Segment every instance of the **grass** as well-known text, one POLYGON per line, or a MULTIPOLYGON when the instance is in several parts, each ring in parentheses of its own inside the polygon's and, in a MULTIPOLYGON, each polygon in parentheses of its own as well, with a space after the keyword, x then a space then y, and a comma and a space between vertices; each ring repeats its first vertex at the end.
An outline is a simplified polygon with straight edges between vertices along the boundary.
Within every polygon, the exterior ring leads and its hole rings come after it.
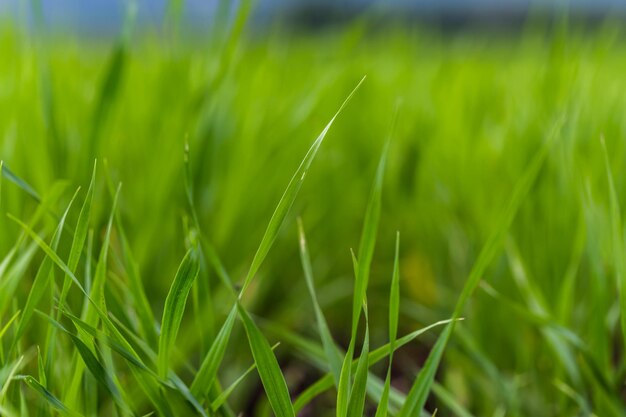
MULTIPOLYGON (((34 35, 9 22, 0 34, 0 122, 0 416, 73 415, 338 416, 500 416, 625 415, 623 201, 626 184, 620 174, 626 155, 625 93, 623 33, 609 22, 586 33, 564 22, 551 26, 537 22, 522 32, 493 37, 482 32, 439 33, 431 28, 378 30, 366 20, 314 33, 289 33, 275 25, 261 34, 245 26, 248 3, 231 27, 206 40, 156 31, 134 32, 131 12, 119 40, 84 40, 68 34, 34 35)), ((179 10, 172 5, 170 25, 176 29, 179 10)))

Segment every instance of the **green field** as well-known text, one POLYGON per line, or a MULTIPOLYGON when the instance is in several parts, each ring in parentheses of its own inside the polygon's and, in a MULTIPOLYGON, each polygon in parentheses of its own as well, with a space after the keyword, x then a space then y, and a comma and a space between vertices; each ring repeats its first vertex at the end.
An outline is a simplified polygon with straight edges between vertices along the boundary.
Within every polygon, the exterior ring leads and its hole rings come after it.
POLYGON ((237 27, 205 40, 147 30, 111 40, 83 39, 68 32, 45 36, 29 33, 8 22, 0 26, 0 159, 2 163, 0 214, 0 416, 128 416, 132 415, 301 416, 436 416, 626 416, 626 260, 621 204, 626 206, 626 46, 621 31, 609 23, 587 31, 566 23, 530 25, 520 33, 444 32, 432 28, 378 27, 365 20, 315 32, 237 27), (365 80, 333 120, 334 115, 365 75, 365 80), (396 349, 388 374, 390 339, 396 349))

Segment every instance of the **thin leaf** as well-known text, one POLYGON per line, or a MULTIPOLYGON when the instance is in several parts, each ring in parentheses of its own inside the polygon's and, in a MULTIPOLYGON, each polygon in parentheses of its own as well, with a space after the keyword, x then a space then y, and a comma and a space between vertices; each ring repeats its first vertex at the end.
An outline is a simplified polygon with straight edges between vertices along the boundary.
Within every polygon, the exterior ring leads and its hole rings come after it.
POLYGON ((168 371, 170 360, 171 351, 174 345, 184 311, 189 291, 199 272, 199 265, 196 250, 190 249, 183 258, 167 296, 163 313, 161 333, 159 340, 159 349, 157 365, 159 374, 162 378, 166 378, 168 371))
POLYGON ((231 310, 204 359, 198 371, 195 376, 190 389, 194 396, 200 397, 208 392, 212 383, 216 378, 218 370, 224 356, 237 314, 237 309, 235 305, 231 310))
MULTIPOLYGON (((12 346, 10 350, 12 351, 22 336, 27 326, 31 319, 36 307, 48 286, 51 275, 52 265, 52 261, 47 257, 42 262, 31 287, 22 315, 12 342, 12 346)), ((56 250, 58 246, 68 213, 80 189, 80 187, 75 193, 69 203, 58 225, 52 238, 51 245, 52 249, 56 250)))
POLYGON ((15 375, 22 365, 23 359, 24 361, 24 356, 20 356, 15 362, 15 363, 11 368, 5 381, 0 392, 0 403, 4 399, 8 391, 8 389, 15 375))
POLYGON ((267 340, 260 331, 247 312, 238 302, 237 305, 239 315, 244 325, 253 357, 255 362, 264 388, 268 399, 276 417, 295 417, 294 409, 291 402, 287 385, 276 358, 267 340))
POLYGON ((3 162, 0 174, 8 180, 16 185, 24 191, 34 199, 37 203, 41 203, 42 199, 32 186, 31 186, 24 180, 11 171, 7 165, 3 162))
POLYGON ((27 375, 22 378, 25 383, 42 397, 47 403, 58 411, 63 415, 73 417, 79 416, 79 414, 71 410, 57 398, 49 391, 38 382, 33 376, 27 375))
POLYGON ((6 332, 10 327, 12 323, 16 320, 21 312, 19 309, 7 322, 0 330, 0 342, 6 332))
POLYGON ((345 417, 348 412, 348 408, 351 374, 351 363, 353 358, 361 309, 366 297, 370 267, 374 251, 380 215, 382 188, 388 149, 388 142, 387 142, 380 158, 373 187, 370 196, 365 215, 358 256, 358 261, 352 253, 356 278, 353 299, 351 337, 348 350, 344 358, 339 380, 336 417, 345 417))
POLYGON ((283 223, 298 193, 312 162, 318 151, 326 135, 336 118, 366 78, 364 77, 357 85, 344 101, 338 110, 317 138, 309 149, 301 163, 291 179, 272 216, 246 276, 240 294, 240 299, 250 284, 274 242, 283 223))
MULTIPOLYGON (((72 272, 75 272, 86 240, 88 229, 95 184, 96 168, 96 164, 94 161, 94 166, 90 182, 85 199, 80 211, 70 250, 68 262, 67 261, 68 267, 72 272)), ((63 305, 72 282, 70 277, 65 275, 61 294, 59 304, 63 305)))
POLYGON ((307 286, 314 308, 318 329, 328 364, 335 380, 335 385, 339 387, 339 380, 341 371, 342 361, 341 355, 337 350, 335 342, 329 329, 328 325, 318 301, 314 285, 313 275, 310 257, 307 246, 306 239, 301 219, 298 217, 299 242, 301 261, 307 286))

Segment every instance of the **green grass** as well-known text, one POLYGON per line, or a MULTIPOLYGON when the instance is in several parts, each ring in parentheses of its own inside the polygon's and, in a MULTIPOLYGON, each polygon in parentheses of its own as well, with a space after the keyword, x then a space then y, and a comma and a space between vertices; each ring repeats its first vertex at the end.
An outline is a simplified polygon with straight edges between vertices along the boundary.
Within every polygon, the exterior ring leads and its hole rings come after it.
POLYGON ((0 27, 0 223, 0 416, 86 415, 249 416, 501 416, 626 415, 623 387, 626 379, 623 215, 626 109, 626 49, 621 32, 609 23, 587 32, 561 22, 550 28, 537 22, 519 34, 441 33, 433 29, 377 29, 365 19, 342 27, 311 33, 289 33, 275 25, 261 33, 245 26, 248 2, 233 26, 211 38, 188 40, 176 33, 178 10, 173 2, 168 30, 133 33, 132 13, 119 40, 80 39, 70 33, 30 34, 10 23, 0 27))

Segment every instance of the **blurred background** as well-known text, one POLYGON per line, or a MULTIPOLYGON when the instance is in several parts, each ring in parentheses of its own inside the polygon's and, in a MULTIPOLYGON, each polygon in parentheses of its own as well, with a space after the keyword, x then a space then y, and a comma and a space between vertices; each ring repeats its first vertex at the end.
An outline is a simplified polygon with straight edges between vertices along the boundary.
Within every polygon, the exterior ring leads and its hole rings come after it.
MULTIPOLYGON (((371 1, 226 1, 0 0, 0 159, 59 214, 78 186, 87 187, 95 158, 99 163, 93 220, 94 251, 98 251, 112 204, 105 179, 122 183, 119 211, 156 317, 184 252, 189 209, 184 190, 184 143, 189 143, 195 206, 202 226, 234 280, 241 282, 282 192, 308 148, 358 81, 367 74, 367 81, 333 125, 283 229, 246 300, 272 342, 283 342, 276 352, 294 396, 321 375, 287 336, 294 333, 317 341, 310 304, 300 264, 295 219, 300 215, 307 233, 319 297, 334 336, 345 347, 348 343, 353 276, 349 249, 358 247, 362 222, 377 163, 397 108, 398 115, 384 184, 382 216, 368 293, 373 347, 386 343, 388 298, 396 230, 401 232, 402 311, 400 335, 449 316, 471 267, 518 180, 556 122, 562 121, 557 141, 509 233, 506 249, 499 254, 465 312, 437 376, 438 388, 426 407, 442 416, 527 416, 624 415, 626 369, 621 339, 607 182, 599 137, 605 137, 619 197, 624 195, 626 184, 622 174, 626 155, 626 48, 623 29, 626 3, 620 0, 530 1, 517 0, 371 1), (551 331, 556 326, 580 338, 583 347, 569 345, 551 331)), ((213 272, 202 277, 211 289, 211 299, 194 301, 187 309, 178 345, 193 367, 198 365, 230 305, 220 302, 227 293, 213 272)), ((394 368, 393 386, 406 393, 438 334, 433 332, 399 351, 394 368)), ((257 377, 250 377, 234 394, 234 409, 256 416, 269 412, 257 377)), ((2 211, 26 220, 36 211, 37 201, 6 180, 2 188, 2 211)), ((236 328, 221 376, 231 382, 252 362, 240 328, 236 328)), ((0 219, 0 254, 7 254, 19 235, 19 227, 3 215, 0 219)), ((333 395, 318 398, 302 415, 331 415, 333 395)), ((123 297, 124 271, 112 264, 111 297, 123 297)), ((14 292, 17 305, 23 304, 36 270, 33 266, 14 292)), ((52 215, 38 224, 37 231, 50 235, 57 221, 52 215)), ((132 313, 113 303, 110 307, 132 327, 132 313)), ((41 343, 35 330, 25 343, 41 343)), ((383 362, 372 370, 382 376, 383 362)), ((80 293, 70 301, 80 304, 80 293)))
MULTIPOLYGON (((274 25, 278 21, 296 28, 314 28, 334 23, 345 23, 364 14, 377 14, 381 20, 402 20, 405 24, 418 22, 424 24, 442 25, 449 28, 477 24, 505 29, 519 28, 531 16, 541 15, 556 19, 565 14, 589 21, 600 22, 608 17, 622 19, 626 16, 626 4, 619 0, 442 0, 436 2, 425 0, 256 0, 247 25, 263 28, 274 25)), ((232 18, 223 9, 231 11, 246 5, 248 0, 225 2, 217 0, 92 0, 85 2, 77 2, 70 0, 33 0, 41 10, 44 24, 47 28, 62 32, 68 31, 90 36, 115 36, 121 31, 128 6, 136 10, 136 26, 141 29, 161 30, 170 13, 177 13, 184 23, 179 29, 184 33, 200 36, 207 34, 213 26, 225 23, 215 21, 232 18)), ((34 18, 28 1, 16 0, 4 0, 0 7, 0 14, 18 20, 23 24, 32 26, 34 18)))

